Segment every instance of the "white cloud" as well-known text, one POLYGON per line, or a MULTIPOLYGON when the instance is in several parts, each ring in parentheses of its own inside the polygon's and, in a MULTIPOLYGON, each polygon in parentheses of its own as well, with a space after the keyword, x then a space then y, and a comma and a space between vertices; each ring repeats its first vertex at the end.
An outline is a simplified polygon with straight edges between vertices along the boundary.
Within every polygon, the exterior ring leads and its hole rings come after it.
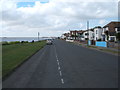
POLYGON ((104 20, 100 20, 99 23, 100 24, 102 25, 106 23, 106 20, 102 19, 104 20))
MULTIPOLYGON (((110 0, 113 2, 93 2, 96 0, 89 0, 88 2, 79 0, 75 1, 76 0, 50 0, 49 3, 47 3, 43 4, 38 1, 35 2, 35 6, 31 7, 23 7, 17 8, 16 3, 18 2, 12 2, 11 0, 7 1, 2 1, 4 0, 0 1, 0 5, 2 5, 2 9, 0 12, 1 15, 2 13, 3 32, 3 36, 35 36, 38 31, 41 33, 41 36, 49 36, 54 35, 52 36, 57 36, 70 29, 78 28, 85 28, 85 25, 81 22, 83 22, 90 19, 102 19, 99 23, 102 24, 106 21, 102 20, 105 18, 107 18, 117 17, 117 5, 116 0, 110 0)), ((100 1, 102 0, 98 0, 100 1)))

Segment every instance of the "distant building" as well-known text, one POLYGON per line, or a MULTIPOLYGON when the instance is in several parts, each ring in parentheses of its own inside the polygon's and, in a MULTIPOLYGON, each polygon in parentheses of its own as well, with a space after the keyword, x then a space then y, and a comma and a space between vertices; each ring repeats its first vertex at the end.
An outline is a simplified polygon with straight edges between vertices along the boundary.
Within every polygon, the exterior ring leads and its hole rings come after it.
POLYGON ((70 33, 71 39, 75 40, 78 39, 78 31, 76 30, 72 31, 70 31, 70 33))
POLYGON ((62 33, 61 39, 69 39, 70 37, 70 33, 64 33, 63 35, 62 33))

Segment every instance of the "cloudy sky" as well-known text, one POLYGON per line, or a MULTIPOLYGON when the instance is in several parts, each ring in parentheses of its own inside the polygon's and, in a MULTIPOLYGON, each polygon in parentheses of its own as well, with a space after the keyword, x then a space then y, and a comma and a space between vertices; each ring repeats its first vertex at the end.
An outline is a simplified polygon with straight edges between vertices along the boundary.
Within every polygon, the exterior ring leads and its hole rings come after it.
POLYGON ((86 28, 86 23, 89 19, 90 24, 90 28, 92 28, 96 26, 103 26, 112 21, 117 21, 118 17, 118 1, 116 0, 1 0, 0 3, 0 13, 1 17, 0 24, 0 30, 2 30, 2 33, 0 33, 0 36, 5 37, 35 37, 37 36, 37 32, 40 32, 40 36, 60 36, 61 34, 70 30, 85 30, 86 28))

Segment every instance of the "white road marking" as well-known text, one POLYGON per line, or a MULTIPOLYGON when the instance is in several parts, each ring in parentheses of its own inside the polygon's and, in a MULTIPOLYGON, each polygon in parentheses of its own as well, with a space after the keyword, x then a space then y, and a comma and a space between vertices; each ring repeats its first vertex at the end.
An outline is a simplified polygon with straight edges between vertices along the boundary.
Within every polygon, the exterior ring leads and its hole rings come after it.
POLYGON ((64 84, 64 81, 62 77, 62 71, 59 70, 61 69, 60 66, 59 59, 58 58, 56 50, 56 47, 54 45, 55 49, 56 59, 57 59, 58 69, 61 79, 61 83, 64 84))
POLYGON ((60 67, 58 67, 58 70, 60 70, 60 67))
POLYGON ((62 72, 60 70, 59 73, 60 71, 60 76, 62 76, 62 72))
POLYGON ((62 78, 61 80, 62 84, 64 84, 64 80, 62 78))
POLYGON ((58 61, 58 67, 60 65, 58 61))

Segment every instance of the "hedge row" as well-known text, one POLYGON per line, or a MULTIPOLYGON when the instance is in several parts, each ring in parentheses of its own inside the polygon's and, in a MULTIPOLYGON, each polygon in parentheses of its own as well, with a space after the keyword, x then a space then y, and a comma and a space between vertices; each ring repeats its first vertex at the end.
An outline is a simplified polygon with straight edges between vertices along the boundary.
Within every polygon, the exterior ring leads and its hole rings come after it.
POLYGON ((5 41, 1 42, 3 44, 1 45, 6 45, 17 44, 24 43, 28 43, 28 41, 20 41, 22 42, 18 41, 16 41, 10 42, 5 41))

